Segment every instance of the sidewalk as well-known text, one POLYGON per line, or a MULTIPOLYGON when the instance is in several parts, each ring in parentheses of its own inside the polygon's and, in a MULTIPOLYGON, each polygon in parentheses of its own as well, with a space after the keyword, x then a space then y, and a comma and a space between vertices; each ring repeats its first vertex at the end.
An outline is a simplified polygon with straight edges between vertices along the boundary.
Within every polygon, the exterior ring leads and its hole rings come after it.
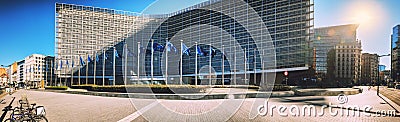
POLYGON ((340 104, 338 98, 339 97, 328 97, 328 101, 335 105, 350 106, 350 107, 355 105, 361 107, 370 106, 373 108, 368 112, 375 113, 381 113, 384 111, 386 112, 390 110, 394 110, 396 111, 396 115, 400 115, 399 114, 398 108, 392 106, 391 104, 393 104, 392 101, 383 99, 379 96, 377 94, 375 90, 373 89, 368 90, 368 88, 367 86, 363 86, 363 92, 359 94, 353 95, 349 95, 347 96, 347 100, 348 102, 344 104, 340 104))
MULTIPOLYGON (((389 88, 381 86, 380 89, 379 93, 381 98, 382 99, 392 106, 394 108, 399 112, 400 112, 400 90, 392 88, 389 88)), ((374 87, 374 90, 376 90, 376 87, 374 87)))

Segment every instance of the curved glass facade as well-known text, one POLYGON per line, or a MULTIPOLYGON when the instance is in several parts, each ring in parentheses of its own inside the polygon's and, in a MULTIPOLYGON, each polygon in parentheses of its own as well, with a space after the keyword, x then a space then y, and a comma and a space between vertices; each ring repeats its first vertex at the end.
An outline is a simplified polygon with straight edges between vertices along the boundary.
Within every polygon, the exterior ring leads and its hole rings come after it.
MULTIPOLYGON (((134 19, 132 19, 132 26, 127 27, 129 31, 113 42, 122 58, 117 58, 116 79, 126 81, 127 84, 141 80, 145 81, 149 79, 163 81, 167 80, 168 84, 179 84, 181 71, 184 78, 184 83, 189 83, 193 84, 194 77, 205 78, 211 71, 215 72, 217 84, 221 84, 223 79, 225 84, 257 84, 263 79, 262 72, 296 71, 300 67, 308 69, 311 62, 310 56, 311 52, 309 46, 310 30, 313 26, 313 1, 311 0, 231 0, 211 0, 176 12, 163 15, 134 15, 134 19), (172 51, 167 51, 167 42, 171 43, 177 49, 172 51), (182 44, 186 44, 188 54, 182 53, 182 44)), ((100 60, 96 66, 96 76, 102 76, 102 55, 100 52, 100 60)), ((113 75, 113 67, 111 63, 106 63, 105 74, 108 78, 113 75)), ((113 52, 112 47, 93 49, 102 52, 105 48, 108 56, 112 56, 113 52)), ((94 64, 90 63, 88 68, 89 76, 94 76, 93 69, 94 64)), ((116 11, 104 11, 105 15, 111 15, 115 16, 116 11)), ((85 76, 85 66, 81 66, 81 76, 85 76)), ((57 54, 61 57, 68 54, 59 51, 57 54)), ((79 62, 79 55, 71 59, 79 62)), ((79 10, 77 11, 96 12, 89 10, 79 10)), ((69 58, 60 60, 71 60, 69 58)))

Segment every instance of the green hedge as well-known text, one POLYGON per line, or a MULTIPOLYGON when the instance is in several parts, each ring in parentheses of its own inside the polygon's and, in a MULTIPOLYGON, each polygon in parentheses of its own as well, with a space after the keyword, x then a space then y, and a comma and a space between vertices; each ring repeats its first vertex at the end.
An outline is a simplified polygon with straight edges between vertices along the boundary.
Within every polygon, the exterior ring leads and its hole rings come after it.
POLYGON ((273 91, 290 91, 291 90, 290 86, 281 84, 275 84, 273 88, 273 91))
POLYGON ((106 92, 111 92, 130 93, 165 93, 169 94, 186 93, 201 93, 205 91, 208 87, 203 86, 183 85, 128 85, 126 86, 122 85, 116 86, 106 86, 86 85, 82 85, 78 86, 74 85, 76 86, 71 86, 71 88, 78 89, 85 89, 89 91, 106 92))
POLYGON ((56 90, 66 90, 70 87, 64 86, 48 86, 46 87, 45 88, 45 89, 56 90))
POLYGON ((223 85, 218 85, 216 86, 212 86, 212 88, 236 88, 251 89, 259 89, 259 86, 250 86, 252 85, 248 86, 242 85, 235 86, 237 85, 227 85, 221 86, 223 85))
MULTIPOLYGON (((257 86, 253 86, 249 85, 251 86, 241 85, 236 86, 234 85, 229 85, 221 86, 223 85, 219 85, 217 86, 213 86, 213 88, 237 88, 252 89, 258 89, 261 87, 257 86)), ((274 86, 270 85, 272 86, 268 86, 270 90, 272 87, 272 91, 289 91, 291 90, 290 86, 289 86, 282 84, 274 84, 274 86)))
POLYGON ((92 87, 96 85, 72 85, 71 88, 76 89, 84 89, 88 90, 92 88, 92 87))
POLYGON ((265 86, 267 87, 260 90, 268 91, 272 90, 273 91, 291 91, 292 89, 290 86, 282 84, 275 84, 272 86, 273 85, 265 86))

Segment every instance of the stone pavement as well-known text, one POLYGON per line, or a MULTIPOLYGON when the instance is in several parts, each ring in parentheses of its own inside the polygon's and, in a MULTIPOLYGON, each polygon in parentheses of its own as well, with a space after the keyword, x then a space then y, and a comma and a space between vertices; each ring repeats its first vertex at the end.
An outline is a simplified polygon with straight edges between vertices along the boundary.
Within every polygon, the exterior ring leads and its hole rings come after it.
MULTIPOLYGON (((347 95, 348 102, 344 104, 340 104, 336 96, 313 96, 291 97, 271 98, 269 99, 253 98, 241 100, 241 99, 211 100, 182 101, 172 100, 164 100, 158 101, 159 103, 149 109, 133 121, 143 121, 147 120, 154 121, 174 121, 178 120, 183 121, 286 121, 305 121, 309 122, 320 121, 392 121, 400 121, 400 117, 378 116, 383 113, 376 113, 377 111, 388 110, 392 110, 394 109, 378 97, 374 91, 364 91, 363 93, 355 95, 347 95), (308 114, 306 111, 306 116, 280 116, 278 111, 276 108, 272 110, 273 115, 271 117, 270 112, 265 116, 257 116, 254 118, 249 114, 253 108, 263 104, 256 101, 263 101, 268 100, 269 109, 272 106, 284 106, 288 108, 293 105, 298 106, 311 105, 315 106, 317 113, 325 113, 321 116, 307 116, 308 114), (348 110, 350 116, 347 116, 347 112, 346 107, 358 105, 362 109, 363 106, 371 106, 373 109, 366 111, 360 111, 360 116, 352 116, 355 110, 348 110), (345 107, 343 109, 336 107, 332 108, 332 111, 337 111, 337 115, 331 115, 330 110, 328 109, 322 109, 322 105, 329 105, 329 103, 336 105, 341 105, 345 107)), ((287 109, 285 113, 289 113, 287 109)))
MULTIPOLYGON (((0 104, 0 108, 3 108, 11 102, 11 97, 16 97, 16 98, 12 105, 14 107, 19 106, 18 101, 22 95, 26 95, 28 97, 29 103, 37 103, 37 105, 44 105, 46 112, 46 116, 50 122, 80 122, 84 121, 89 122, 103 122, 117 121, 126 116, 136 111, 132 105, 130 99, 116 98, 106 97, 90 96, 82 95, 68 94, 48 92, 43 92, 28 90, 18 90, 17 92, 11 95, 7 95, 2 99, 6 99, 6 104, 0 104)), ((5 117, 8 118, 9 114, 5 117)))

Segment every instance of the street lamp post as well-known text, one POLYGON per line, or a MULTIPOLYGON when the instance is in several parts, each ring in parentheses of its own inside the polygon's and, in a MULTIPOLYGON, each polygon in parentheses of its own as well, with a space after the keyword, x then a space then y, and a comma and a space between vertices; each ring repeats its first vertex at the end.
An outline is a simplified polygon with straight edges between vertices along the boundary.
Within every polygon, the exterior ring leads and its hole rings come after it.
POLYGON ((378 55, 378 61, 377 74, 377 94, 379 97, 379 88, 380 84, 379 75, 379 65, 380 57, 389 56, 391 55, 389 54, 385 55, 378 55))

